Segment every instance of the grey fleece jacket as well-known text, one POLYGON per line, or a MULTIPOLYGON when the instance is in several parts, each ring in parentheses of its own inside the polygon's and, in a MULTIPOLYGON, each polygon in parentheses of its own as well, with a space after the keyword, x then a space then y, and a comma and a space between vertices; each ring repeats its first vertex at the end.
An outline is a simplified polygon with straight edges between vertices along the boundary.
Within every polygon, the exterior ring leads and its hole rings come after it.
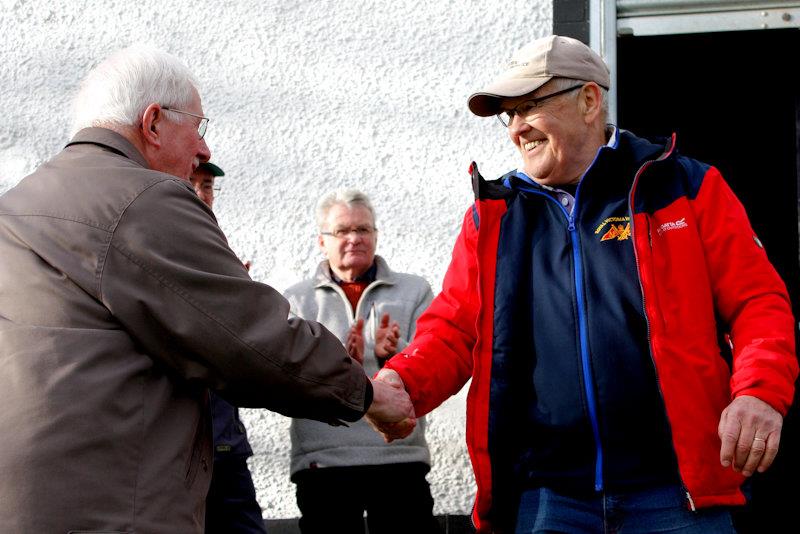
MULTIPOLYGON (((290 303, 292 313, 303 319, 310 319, 320 322, 344 343, 349 329, 357 318, 365 318, 364 333, 365 345, 364 372, 371 377, 378 371, 378 363, 374 354, 375 332, 382 315, 387 312, 399 324, 401 338, 398 343, 398 351, 402 350, 413 337, 417 319, 432 301, 432 291, 427 281, 416 275, 393 272, 382 257, 375 256, 377 266, 376 279, 363 292, 356 310, 353 310, 343 290, 331 277, 328 260, 321 262, 314 277, 296 284, 285 291, 284 295, 290 303)), ((320 468, 422 462, 430 465, 430 455, 424 434, 425 424, 424 418, 419 418, 417 427, 409 437, 388 444, 362 419, 346 427, 337 427, 311 420, 294 418, 291 424, 291 475, 314 466, 320 468)))

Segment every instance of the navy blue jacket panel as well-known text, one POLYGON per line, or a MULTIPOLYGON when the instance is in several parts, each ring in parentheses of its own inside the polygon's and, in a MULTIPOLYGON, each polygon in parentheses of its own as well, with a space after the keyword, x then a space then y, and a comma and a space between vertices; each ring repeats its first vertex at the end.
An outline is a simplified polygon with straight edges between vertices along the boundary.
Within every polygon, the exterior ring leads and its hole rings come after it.
POLYGON ((253 454, 251 447, 248 441, 245 427, 239 417, 238 409, 214 393, 210 393, 214 450, 214 460, 218 461, 235 456, 247 458, 253 454))
MULTIPOLYGON (((636 170, 645 157, 637 154, 624 134, 617 148, 604 147, 578 186, 574 211, 570 215, 545 188, 514 172, 500 179, 512 193, 506 196, 507 210, 501 223, 496 272, 490 427, 489 442, 495 459, 508 465, 493 471, 497 478, 514 477, 512 481, 495 480, 494 488, 546 486, 569 492, 590 492, 601 488, 626 489, 679 481, 666 416, 648 346, 648 333, 630 233, 628 196, 636 170)), ((659 154, 662 147, 648 145, 649 151, 659 154)))

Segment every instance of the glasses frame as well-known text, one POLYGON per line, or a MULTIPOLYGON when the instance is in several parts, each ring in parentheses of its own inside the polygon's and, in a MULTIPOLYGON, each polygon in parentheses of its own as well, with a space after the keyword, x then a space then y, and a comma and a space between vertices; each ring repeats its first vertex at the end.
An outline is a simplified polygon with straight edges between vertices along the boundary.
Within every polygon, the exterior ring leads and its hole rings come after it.
POLYGON ((530 109, 532 110, 539 106, 542 102, 557 96, 565 94, 581 88, 585 86, 585 82, 572 87, 554 92, 541 97, 529 99, 522 102, 510 110, 504 110, 496 114, 497 119, 504 127, 508 128, 513 121, 514 117, 521 114, 517 111, 521 106, 530 105, 530 109), (512 113, 514 114, 509 116, 508 123, 503 119, 503 115, 512 113))
POLYGON ((204 116, 171 107, 161 105, 163 106, 160 107, 164 110, 187 115, 197 118, 201 119, 197 127, 197 131, 200 139, 203 139, 205 134, 207 130, 207 126, 210 119, 204 116))
POLYGON ((328 231, 321 231, 320 235, 328 236, 332 237, 336 239, 346 239, 350 234, 355 233, 359 237, 363 238, 374 235, 379 230, 374 227, 370 229, 349 228, 345 231, 344 230, 328 231), (340 235, 336 235, 336 233, 341 231, 343 233, 340 235))

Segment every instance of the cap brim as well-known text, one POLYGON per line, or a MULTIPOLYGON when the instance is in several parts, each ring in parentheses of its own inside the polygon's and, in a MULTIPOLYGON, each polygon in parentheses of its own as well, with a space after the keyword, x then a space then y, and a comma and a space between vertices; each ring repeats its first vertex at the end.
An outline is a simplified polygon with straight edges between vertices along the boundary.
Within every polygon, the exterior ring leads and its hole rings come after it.
POLYGON ((468 106, 471 112, 478 116, 485 117, 495 115, 501 111, 500 105, 503 99, 521 96, 525 95, 534 91, 550 80, 552 76, 546 77, 535 77, 499 80, 485 87, 482 91, 472 94, 468 99, 468 106))
POLYGON ((212 176, 219 177, 225 175, 224 171, 219 167, 213 163, 209 162, 204 162, 199 165, 199 167, 204 169, 211 173, 212 176))

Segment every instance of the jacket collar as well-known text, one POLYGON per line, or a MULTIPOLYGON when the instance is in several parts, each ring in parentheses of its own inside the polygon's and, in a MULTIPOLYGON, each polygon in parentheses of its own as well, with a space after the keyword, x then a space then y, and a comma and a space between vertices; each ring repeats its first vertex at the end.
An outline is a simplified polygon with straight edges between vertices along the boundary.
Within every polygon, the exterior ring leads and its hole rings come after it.
POLYGON ((93 144, 105 148, 134 161, 145 168, 150 168, 144 157, 134 145, 126 138, 122 135, 116 132, 106 128, 96 127, 92 127, 79 130, 65 147, 82 144, 93 144))
POLYGON ((665 138, 658 138, 652 141, 644 138, 638 137, 626 130, 621 130, 621 145, 623 149, 629 151, 634 161, 640 165, 646 161, 653 160, 662 160, 676 153, 675 149, 676 135, 673 133, 671 137, 665 138))
MULTIPOLYGON (((394 273, 388 266, 387 262, 380 255, 375 255, 374 261, 377 268, 375 280, 372 284, 381 283, 379 284, 394 285, 396 282, 396 277, 394 273)), ((337 285, 330 275, 330 266, 328 260, 324 260, 318 266, 314 278, 316 288, 337 285)))

